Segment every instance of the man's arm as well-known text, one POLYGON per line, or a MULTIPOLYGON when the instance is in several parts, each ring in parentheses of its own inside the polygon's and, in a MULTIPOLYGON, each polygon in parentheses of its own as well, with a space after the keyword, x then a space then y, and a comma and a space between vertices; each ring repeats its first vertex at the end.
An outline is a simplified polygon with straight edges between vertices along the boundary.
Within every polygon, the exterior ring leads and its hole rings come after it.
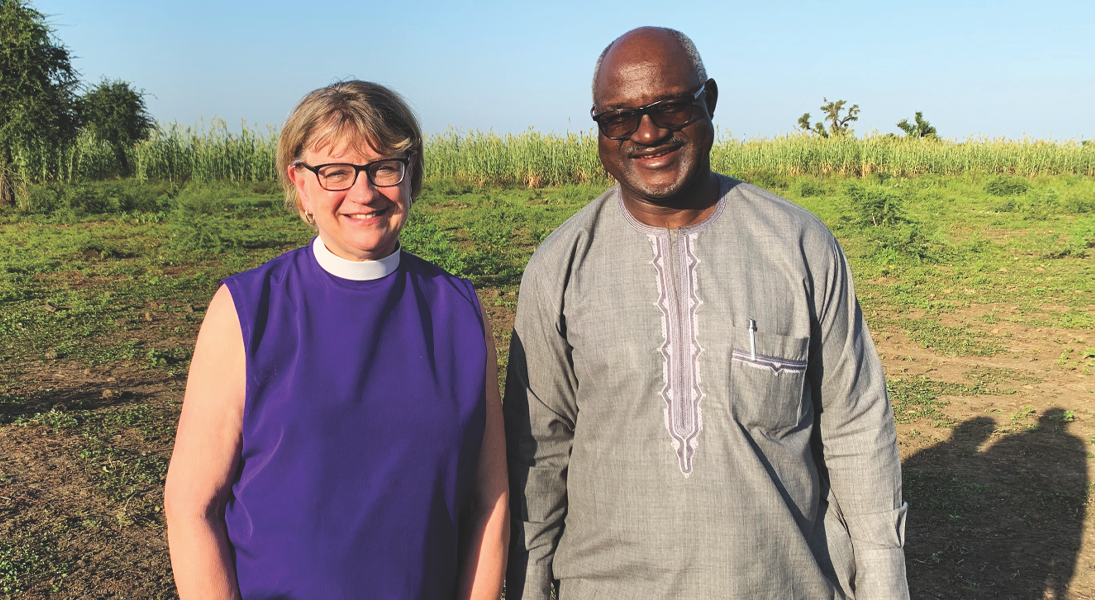
POLYGON ((844 517, 851 537, 856 565, 855 594, 858 600, 908 598, 903 548, 906 505, 902 503, 900 463, 893 418, 881 365, 856 298, 847 261, 834 240, 825 276, 815 281, 815 308, 818 321, 813 337, 811 352, 810 379, 820 411, 820 436, 824 461, 833 493, 844 517))
POLYGON ((571 361, 571 349, 566 339, 565 320, 561 313, 561 292, 546 293, 537 276, 537 270, 531 262, 522 282, 515 327, 511 344, 505 398, 503 403, 513 523, 507 582, 507 598, 548 600, 553 579, 552 564, 567 509, 567 473, 576 414, 575 396, 577 384, 571 361))

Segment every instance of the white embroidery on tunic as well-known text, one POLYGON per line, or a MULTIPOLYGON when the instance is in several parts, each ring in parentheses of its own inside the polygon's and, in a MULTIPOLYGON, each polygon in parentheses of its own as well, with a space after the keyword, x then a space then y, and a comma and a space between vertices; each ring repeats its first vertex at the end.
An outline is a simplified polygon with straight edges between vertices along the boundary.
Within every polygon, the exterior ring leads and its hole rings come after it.
POLYGON ((692 250, 694 235, 680 234, 675 253, 668 231, 648 234, 654 254, 651 262, 657 274, 658 296, 655 304, 662 313, 662 329, 664 341, 659 349, 663 359, 663 375, 665 384, 660 393, 665 404, 665 424, 678 459, 680 468, 686 477, 690 475, 702 425, 701 401, 704 395, 700 386, 699 358, 703 350, 697 339, 698 324, 697 311, 702 302, 696 293, 696 280, 695 269, 699 261, 692 250))
MULTIPOLYGON (((687 477, 691 475, 700 432, 703 428, 701 405, 704 395, 701 387, 700 358, 703 350, 698 341, 698 310, 702 303, 698 293, 696 268, 700 261, 693 249, 700 232, 716 220, 723 213, 724 203, 720 201, 710 217, 698 225, 676 229, 678 241, 674 250, 669 230, 651 227, 638 222, 627 210, 620 199, 620 208, 628 222, 636 229, 647 236, 651 244, 654 256, 651 262, 656 271, 658 296, 654 304, 661 312, 663 342, 659 349, 663 359, 663 376, 665 383, 660 395, 664 403, 665 424, 682 473, 687 477)), ((722 189, 719 197, 725 196, 727 189, 722 189)))

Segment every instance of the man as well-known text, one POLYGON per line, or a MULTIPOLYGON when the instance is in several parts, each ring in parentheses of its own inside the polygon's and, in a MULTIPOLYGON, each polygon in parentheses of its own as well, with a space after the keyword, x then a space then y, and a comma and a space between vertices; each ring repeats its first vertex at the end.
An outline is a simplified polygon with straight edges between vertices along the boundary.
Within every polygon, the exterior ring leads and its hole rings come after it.
POLYGON ((593 95, 601 161, 619 184, 583 209, 545 240, 528 265, 522 283, 504 404, 515 524, 506 597, 547 599, 556 580, 560 599, 761 598, 905 598, 904 518, 896 437, 881 368, 855 298, 846 260, 830 232, 810 213, 766 191, 712 172, 709 160, 718 87, 706 74, 692 41, 677 31, 646 27, 626 33, 605 50, 594 74, 593 95))

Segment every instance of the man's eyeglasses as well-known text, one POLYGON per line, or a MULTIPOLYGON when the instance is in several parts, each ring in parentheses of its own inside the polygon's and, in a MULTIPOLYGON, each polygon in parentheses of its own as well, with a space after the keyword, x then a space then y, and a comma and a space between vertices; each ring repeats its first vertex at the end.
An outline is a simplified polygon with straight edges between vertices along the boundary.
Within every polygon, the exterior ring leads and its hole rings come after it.
POLYGON ((311 166, 299 161, 295 164, 315 173, 320 186, 324 189, 330 191, 342 191, 353 187, 360 172, 364 171, 369 182, 376 187, 388 187, 400 184, 403 180, 412 157, 402 157, 379 160, 363 165, 358 165, 342 163, 333 163, 311 166))
POLYGON ((688 125, 694 120, 695 112, 694 107, 696 102, 705 91, 706 82, 690 97, 665 99, 637 108, 614 109, 600 113, 594 113, 595 107, 591 108, 590 114, 604 136, 613 140, 624 140, 630 138, 637 130, 644 115, 649 115, 652 121, 657 127, 676 131, 688 125))

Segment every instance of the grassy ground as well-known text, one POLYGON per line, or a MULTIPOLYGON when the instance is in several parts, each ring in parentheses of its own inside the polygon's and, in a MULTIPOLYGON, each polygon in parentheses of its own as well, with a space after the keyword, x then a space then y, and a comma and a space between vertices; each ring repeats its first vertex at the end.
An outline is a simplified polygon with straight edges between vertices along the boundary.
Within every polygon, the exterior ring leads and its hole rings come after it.
MULTIPOLYGON (((1089 513, 1095 425, 1095 180, 1083 177, 939 177, 858 179, 758 176, 755 181, 809 208, 833 228, 850 258, 861 302, 887 371, 904 463, 906 498, 910 504, 907 563, 914 598, 1095 598, 1095 540, 1089 513)), ((0 598, 173 597, 162 515, 162 488, 193 340, 217 281, 306 242, 311 234, 267 183, 250 187, 143 185, 122 182, 36 189, 24 212, 0 213, 0 598)), ((543 236, 601 192, 600 186, 495 189, 443 181, 429 183, 402 238, 405 247, 475 282, 494 322, 500 361, 504 366, 522 267, 543 236)))

